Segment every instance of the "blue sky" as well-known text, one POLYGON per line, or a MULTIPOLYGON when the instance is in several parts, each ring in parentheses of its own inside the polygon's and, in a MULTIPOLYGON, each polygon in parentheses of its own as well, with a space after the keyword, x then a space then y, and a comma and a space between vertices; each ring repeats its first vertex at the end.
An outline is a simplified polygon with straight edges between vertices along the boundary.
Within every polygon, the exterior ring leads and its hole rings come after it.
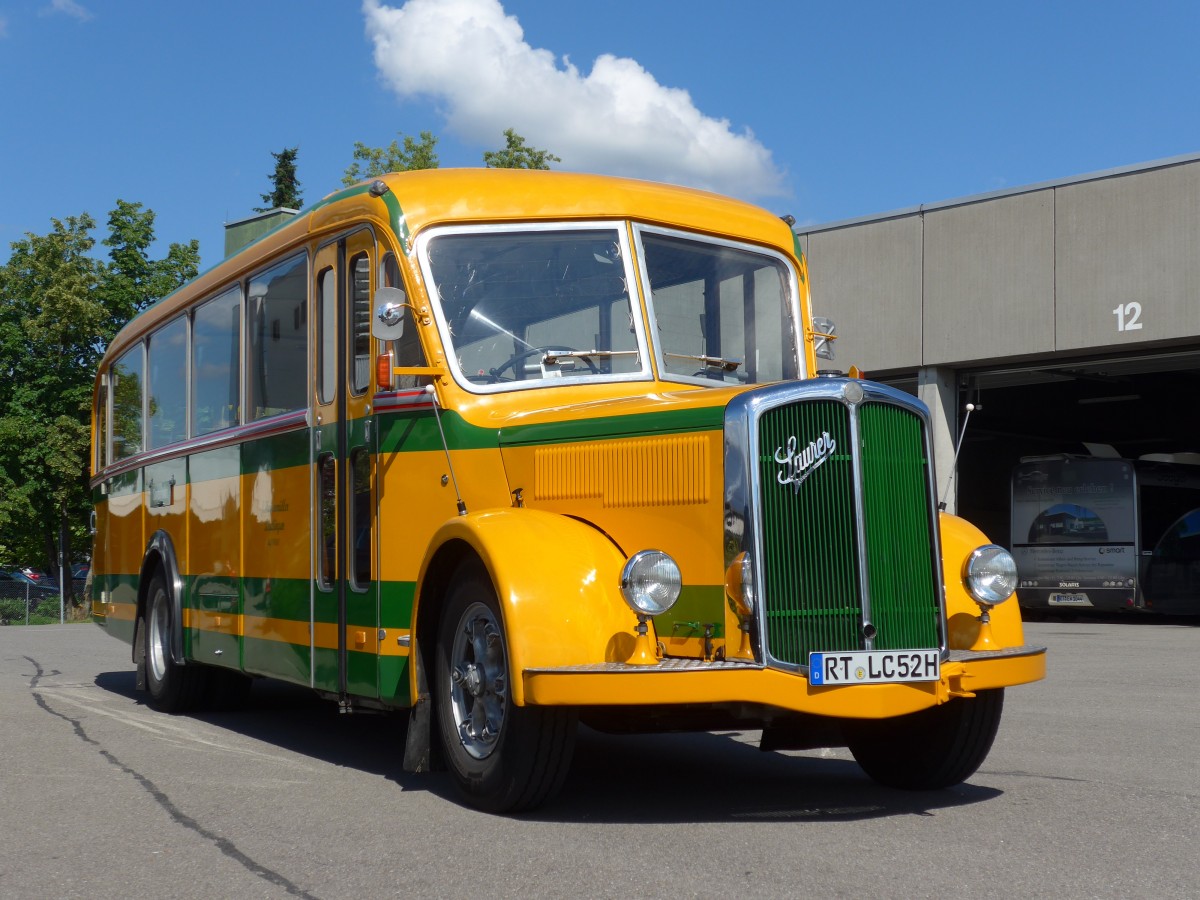
POLYGON ((613 172, 718 189, 816 224, 1200 151, 1200 4, 1192 2, 930 2, 926 3, 619 0, 585 4, 550 0, 251 0, 178 3, 149 0, 0 0, 0 72, 5 114, 0 132, 0 261, 26 232, 45 233, 52 219, 89 212, 101 225, 118 198, 153 208, 160 242, 199 238, 205 268, 221 259, 224 223, 250 215, 269 185, 273 151, 296 145, 305 203, 338 189, 355 141, 386 146, 397 134, 436 133, 442 165, 480 165, 483 151, 501 146, 506 126, 563 158, 557 168, 613 172))

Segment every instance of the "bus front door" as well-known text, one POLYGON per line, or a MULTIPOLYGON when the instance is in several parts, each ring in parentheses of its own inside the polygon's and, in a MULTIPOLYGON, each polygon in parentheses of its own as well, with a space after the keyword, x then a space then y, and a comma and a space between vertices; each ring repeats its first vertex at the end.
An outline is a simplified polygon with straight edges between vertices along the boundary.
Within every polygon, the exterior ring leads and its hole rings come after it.
POLYGON ((373 368, 371 356, 370 315, 375 249, 372 233, 364 228, 319 249, 314 267, 314 346, 312 402, 314 509, 313 623, 313 687, 335 693, 347 703, 350 697, 379 697, 379 625, 378 558, 374 508, 374 440, 371 404, 373 368))

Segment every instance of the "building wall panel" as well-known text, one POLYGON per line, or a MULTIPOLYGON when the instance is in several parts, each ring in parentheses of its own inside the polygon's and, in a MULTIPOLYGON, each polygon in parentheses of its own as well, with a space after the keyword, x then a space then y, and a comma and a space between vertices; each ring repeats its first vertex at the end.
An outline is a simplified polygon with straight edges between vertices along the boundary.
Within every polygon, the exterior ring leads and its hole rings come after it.
POLYGON ((1057 350, 1117 347, 1153 341, 1200 336, 1200 164, 1188 164, 1059 187, 1056 192, 1057 315, 1056 320, 1057 350))
POLYGON ((932 211, 925 214, 924 251, 923 365, 944 365, 991 357, 1047 352, 1054 350, 1054 266, 1053 191, 1047 190, 932 211))
POLYGON ((836 367, 846 369, 853 364, 869 372, 912 365, 921 358, 921 219, 915 216, 808 234, 807 247, 815 315, 829 317, 837 324, 839 339, 836 344, 836 367))

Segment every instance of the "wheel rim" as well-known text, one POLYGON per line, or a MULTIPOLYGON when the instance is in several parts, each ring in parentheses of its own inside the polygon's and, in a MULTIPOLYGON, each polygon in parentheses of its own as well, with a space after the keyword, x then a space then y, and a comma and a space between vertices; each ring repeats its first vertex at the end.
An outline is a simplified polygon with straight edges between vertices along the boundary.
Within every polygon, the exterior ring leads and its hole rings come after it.
POLYGON ((461 618, 452 643, 450 659, 450 704, 455 726, 461 743, 466 752, 475 759, 485 759, 495 750, 503 727, 507 700, 507 663, 503 633, 493 612, 482 603, 473 603, 461 618))
POLYGON ((161 683, 166 676, 167 660, 166 640, 169 630, 167 605, 162 594, 158 593, 154 596, 149 624, 149 644, 147 654, 147 662, 154 680, 161 683))

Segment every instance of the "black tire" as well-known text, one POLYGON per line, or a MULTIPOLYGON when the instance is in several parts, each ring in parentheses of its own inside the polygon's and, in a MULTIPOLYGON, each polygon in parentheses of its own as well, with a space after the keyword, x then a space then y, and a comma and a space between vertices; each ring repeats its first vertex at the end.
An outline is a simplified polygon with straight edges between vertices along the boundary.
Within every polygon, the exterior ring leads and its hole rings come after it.
POLYGON ((149 704, 160 712, 179 713, 196 708, 204 699, 208 671, 198 665, 186 666, 175 663, 171 655, 171 630, 177 626, 165 579, 160 571, 155 571, 148 586, 145 615, 139 627, 144 639, 144 661, 149 704))
POLYGON ((574 747, 577 718, 576 710, 563 708, 518 707, 512 703, 507 642, 500 607, 489 577, 473 566, 459 573, 451 584, 439 629, 435 668, 435 713, 446 765, 465 803, 488 812, 513 812, 537 807, 556 793, 566 777, 574 747))
POLYGON ((990 751, 1000 722, 1003 705, 1003 689, 980 690, 974 698, 962 698, 913 714, 893 719, 854 722, 845 728, 849 748, 858 763, 875 782, 890 787, 912 790, 929 790, 945 788, 961 783, 975 773, 990 751))

